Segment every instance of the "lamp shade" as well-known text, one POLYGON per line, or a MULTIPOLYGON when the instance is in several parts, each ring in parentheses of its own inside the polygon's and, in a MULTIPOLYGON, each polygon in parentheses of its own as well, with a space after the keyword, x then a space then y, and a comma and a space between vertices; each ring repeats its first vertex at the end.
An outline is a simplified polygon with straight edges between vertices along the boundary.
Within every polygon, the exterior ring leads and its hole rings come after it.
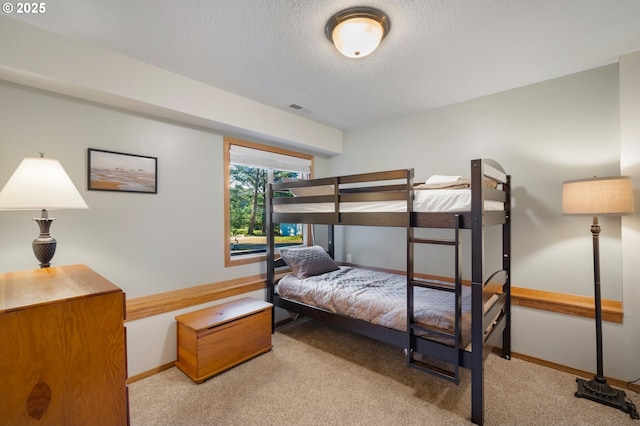
POLYGON ((630 177, 626 176, 613 177, 591 178, 566 181, 563 185, 563 214, 570 215, 603 216, 609 215, 616 216, 626 215, 634 213, 634 207, 632 181, 630 177))
POLYGON ((50 209, 54 210, 65 209, 85 209, 89 208, 58 160, 46 158, 25 158, 18 167, 0 193, 0 210, 35 210, 50 209))

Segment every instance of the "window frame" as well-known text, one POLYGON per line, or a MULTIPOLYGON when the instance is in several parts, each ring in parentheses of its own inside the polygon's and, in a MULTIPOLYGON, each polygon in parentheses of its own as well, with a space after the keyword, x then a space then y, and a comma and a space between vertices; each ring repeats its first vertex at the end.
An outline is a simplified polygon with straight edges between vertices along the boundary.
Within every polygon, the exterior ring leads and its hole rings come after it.
MULTIPOLYGON (((238 139, 232 137, 224 136, 224 208, 224 266, 229 267, 254 263, 262 262, 266 260, 266 253, 240 255, 232 257, 229 243, 230 227, 230 170, 231 160, 230 149, 231 145, 241 146, 258 150, 280 154, 305 159, 311 161, 309 179, 313 178, 314 174, 314 156, 286 149, 238 139)), ((306 233, 310 236, 310 225, 307 225, 306 233)), ((309 244, 308 240, 305 244, 309 244)))

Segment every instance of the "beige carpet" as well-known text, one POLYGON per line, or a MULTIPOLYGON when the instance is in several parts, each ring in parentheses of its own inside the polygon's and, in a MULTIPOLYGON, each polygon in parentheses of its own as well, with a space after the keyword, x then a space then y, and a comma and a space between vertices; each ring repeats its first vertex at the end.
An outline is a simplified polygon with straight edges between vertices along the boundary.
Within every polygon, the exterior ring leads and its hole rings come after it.
MULTIPOLYGON (((405 366, 403 350, 305 319, 281 326, 273 336, 273 350, 198 385, 177 369, 173 368, 130 385, 130 417, 132 426, 155 425, 450 425, 470 425, 470 374, 465 369, 459 386, 405 366)), ((508 361, 492 354, 485 363, 485 424, 490 425, 625 425, 640 426, 640 420, 633 420, 624 412, 573 396, 576 386, 574 376, 516 359, 508 361)), ((625 391, 636 406, 640 406, 640 396, 629 390, 625 391)))

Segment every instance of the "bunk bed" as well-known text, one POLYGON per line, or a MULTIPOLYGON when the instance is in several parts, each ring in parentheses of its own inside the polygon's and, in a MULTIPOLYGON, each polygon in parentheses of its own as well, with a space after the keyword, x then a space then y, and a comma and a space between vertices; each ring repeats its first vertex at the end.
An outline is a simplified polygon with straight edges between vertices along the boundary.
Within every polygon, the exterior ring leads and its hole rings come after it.
POLYGON ((414 169, 397 170, 270 184, 266 191, 267 261, 267 292, 269 302, 292 313, 301 314, 405 349, 408 365, 459 384, 460 366, 471 371, 471 422, 478 424, 484 423, 484 360, 493 350, 508 360, 510 352, 510 177, 498 163, 489 159, 477 159, 470 162, 470 178, 460 181, 465 189, 433 189, 436 185, 414 183, 414 169), (377 270, 359 275, 346 303, 334 300, 329 304, 321 304, 330 297, 307 294, 311 287, 314 294, 326 277, 332 283, 331 298, 335 298, 336 280, 352 273, 353 266, 334 263, 334 225, 363 225, 400 227, 406 229, 406 272, 399 275, 377 270), (328 225, 328 248, 320 254, 317 246, 294 249, 275 249, 275 225, 286 223, 315 224, 328 225), (453 246, 452 278, 443 280, 415 272, 414 248, 418 245, 453 246), (470 229, 470 280, 463 281, 463 262, 461 258, 461 233, 470 229), (419 228, 449 229, 453 237, 445 239, 417 236, 419 228), (501 233, 499 244, 486 245, 485 231, 489 226, 501 233), (497 270, 489 270, 486 251, 492 249, 500 259, 497 270), (366 297, 364 287, 373 287, 375 292, 387 287, 394 289, 391 296, 380 297, 379 293, 366 297), (449 307, 428 307, 424 299, 442 299, 449 307), (364 302, 363 310, 373 314, 369 317, 358 315, 355 302, 364 302), (281 267, 290 267, 292 271, 282 277, 281 267), (393 319, 379 319, 394 309, 393 319), (436 317, 433 322, 423 317, 425 312, 434 311, 426 316, 436 317), (371 307, 375 300, 382 300, 383 306, 371 307))

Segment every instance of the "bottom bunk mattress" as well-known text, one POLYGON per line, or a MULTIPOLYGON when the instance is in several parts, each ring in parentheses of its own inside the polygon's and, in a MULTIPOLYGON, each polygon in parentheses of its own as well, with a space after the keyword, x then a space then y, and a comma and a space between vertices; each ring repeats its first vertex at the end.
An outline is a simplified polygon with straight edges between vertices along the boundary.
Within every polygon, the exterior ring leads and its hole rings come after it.
MULTIPOLYGON (((400 331, 406 332, 407 324, 407 282, 405 276, 374 270, 345 266, 341 266, 337 270, 301 279, 290 273, 285 275, 276 286, 276 292, 283 298, 344 316, 361 320, 400 331)), ((414 321, 428 328, 433 327, 453 333, 455 325, 455 292, 417 287, 414 290, 414 321)), ((462 320, 461 324, 462 338, 461 347, 466 347, 470 340, 471 312, 471 289, 467 286, 462 286, 462 320)), ((452 345, 453 339, 424 335, 428 338, 452 345)))

